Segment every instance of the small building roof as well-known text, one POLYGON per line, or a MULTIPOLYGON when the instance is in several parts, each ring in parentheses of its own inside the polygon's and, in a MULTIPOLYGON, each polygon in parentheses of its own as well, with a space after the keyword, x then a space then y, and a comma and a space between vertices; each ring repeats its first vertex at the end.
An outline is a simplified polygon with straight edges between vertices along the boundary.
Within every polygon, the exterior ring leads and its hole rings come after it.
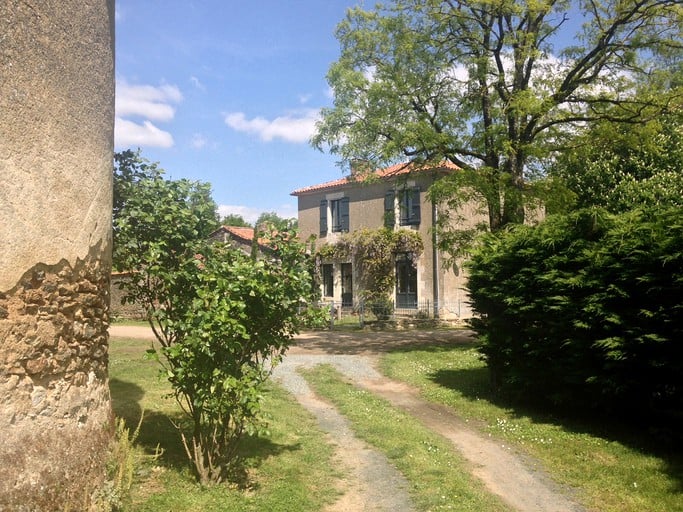
MULTIPOLYGON (((223 225, 210 234, 208 238, 215 238, 217 234, 224 233, 228 234, 231 238, 240 243, 247 245, 252 244, 254 237, 254 228, 248 227, 240 227, 223 225)), ((258 239, 258 244, 263 247, 268 247, 268 240, 261 238, 258 239)))
POLYGON ((289 195, 296 196, 341 188, 347 185, 373 179, 389 180, 398 176, 434 171, 439 171, 448 173, 459 169, 459 167, 449 161, 445 161, 437 165, 418 166, 411 162, 406 162, 393 165, 389 167, 377 169, 370 173, 352 174, 343 178, 301 188, 294 191, 289 195))

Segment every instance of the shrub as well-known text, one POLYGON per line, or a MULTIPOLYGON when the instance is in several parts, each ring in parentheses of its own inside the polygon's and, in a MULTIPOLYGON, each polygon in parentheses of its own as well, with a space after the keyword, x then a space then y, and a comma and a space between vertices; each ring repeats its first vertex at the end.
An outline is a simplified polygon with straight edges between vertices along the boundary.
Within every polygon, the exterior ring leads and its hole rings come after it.
POLYGON ((680 414, 682 401, 683 352, 681 342, 683 330, 683 219, 677 207, 610 215, 599 209, 582 210, 567 216, 550 217, 538 227, 516 226, 503 233, 488 236, 471 259, 469 286, 474 309, 480 316, 471 323, 482 339, 481 351, 490 369, 494 383, 517 397, 532 397, 553 403, 660 415, 670 419, 680 414))

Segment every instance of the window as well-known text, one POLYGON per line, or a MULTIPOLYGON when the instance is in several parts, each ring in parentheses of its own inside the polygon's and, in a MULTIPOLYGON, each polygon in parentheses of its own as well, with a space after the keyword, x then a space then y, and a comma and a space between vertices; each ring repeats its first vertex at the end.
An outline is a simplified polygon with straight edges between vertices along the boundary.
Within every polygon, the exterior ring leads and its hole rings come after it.
POLYGON ((349 232, 349 197, 342 197, 338 199, 321 199, 320 206, 320 237, 326 236, 328 231, 328 218, 331 222, 329 224, 332 232, 349 232))
POLYGON ((342 307, 353 307, 353 288, 352 265, 351 263, 341 263, 342 299, 342 307))
POLYGON ((420 225, 420 190, 418 186, 413 188, 407 188, 399 191, 400 225, 420 225))
POLYGON ((330 201, 330 208, 332 232, 349 232, 349 197, 343 197, 343 198, 330 201))
POLYGON ((323 296, 328 297, 333 297, 334 293, 333 268, 333 264, 322 264, 322 276, 323 292, 323 296))
POLYGON ((408 308, 413 309, 417 307, 417 270, 409 254, 403 254, 396 255, 396 308, 408 308))

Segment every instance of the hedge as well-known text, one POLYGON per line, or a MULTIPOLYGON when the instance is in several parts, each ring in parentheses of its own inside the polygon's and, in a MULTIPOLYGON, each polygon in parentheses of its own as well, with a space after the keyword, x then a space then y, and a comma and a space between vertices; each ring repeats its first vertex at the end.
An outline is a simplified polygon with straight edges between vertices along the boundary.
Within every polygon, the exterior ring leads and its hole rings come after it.
POLYGON ((683 217, 680 208, 635 210, 623 215, 612 215, 600 209, 582 210, 569 215, 549 217, 538 226, 516 226, 502 233, 490 234, 473 254, 469 266, 469 287, 473 308, 478 315, 471 323, 483 343, 480 349, 490 369, 494 384, 514 397, 537 400, 561 406, 598 409, 609 412, 655 415, 668 421, 680 421, 683 409, 683 217))

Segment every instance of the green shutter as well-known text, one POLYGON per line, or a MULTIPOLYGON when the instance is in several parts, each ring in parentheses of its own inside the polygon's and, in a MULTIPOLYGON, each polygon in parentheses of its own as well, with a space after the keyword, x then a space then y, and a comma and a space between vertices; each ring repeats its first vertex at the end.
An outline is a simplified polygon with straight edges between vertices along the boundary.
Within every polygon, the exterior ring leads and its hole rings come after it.
POLYGON ((410 218, 408 223, 415 225, 419 225, 421 221, 420 200, 420 187, 416 187, 411 190, 412 197, 411 206, 411 210, 409 213, 410 218))
POLYGON ((384 226, 388 228, 393 229, 395 224, 395 208, 394 204, 395 196, 395 192, 392 188, 385 193, 384 204, 384 226))
POLYGON ((320 236, 326 236, 327 232, 327 200, 320 200, 320 236))
POLYGON ((349 202, 350 202, 348 197, 343 197, 340 201, 340 224, 342 232, 349 232, 349 202))

